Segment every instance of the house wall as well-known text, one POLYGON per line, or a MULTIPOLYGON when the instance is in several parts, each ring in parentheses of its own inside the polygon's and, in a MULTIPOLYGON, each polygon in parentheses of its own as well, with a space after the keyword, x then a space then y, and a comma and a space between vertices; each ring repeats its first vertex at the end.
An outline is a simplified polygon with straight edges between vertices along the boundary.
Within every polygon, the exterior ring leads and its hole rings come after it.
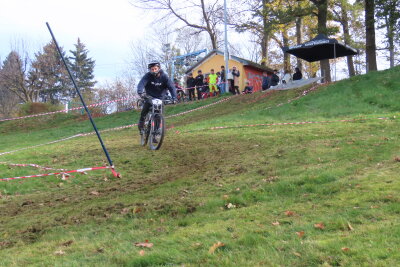
POLYGON ((253 92, 258 91, 260 91, 262 88, 262 83, 263 75, 262 77, 263 72, 262 70, 254 68, 249 66, 245 66, 244 69, 244 75, 242 75, 246 77, 246 81, 243 82, 249 81, 250 82, 250 86, 253 86, 253 92))

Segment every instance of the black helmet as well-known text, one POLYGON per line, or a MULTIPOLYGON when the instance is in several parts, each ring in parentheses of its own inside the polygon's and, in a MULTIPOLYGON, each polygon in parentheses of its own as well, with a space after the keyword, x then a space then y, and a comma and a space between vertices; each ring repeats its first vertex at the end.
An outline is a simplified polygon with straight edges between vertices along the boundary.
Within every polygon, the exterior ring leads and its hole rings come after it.
POLYGON ((153 61, 148 64, 148 69, 149 69, 154 66, 159 66, 157 67, 161 68, 160 63, 156 61, 153 61))

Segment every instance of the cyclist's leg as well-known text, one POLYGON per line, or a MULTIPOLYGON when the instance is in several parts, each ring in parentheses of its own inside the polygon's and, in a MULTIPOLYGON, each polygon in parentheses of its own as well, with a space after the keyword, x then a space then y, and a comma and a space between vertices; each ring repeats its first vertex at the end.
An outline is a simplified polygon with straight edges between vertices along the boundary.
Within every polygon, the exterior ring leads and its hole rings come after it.
POLYGON ((140 118, 138 124, 138 128, 140 132, 143 127, 144 125, 145 118, 151 107, 151 103, 150 103, 147 101, 145 101, 141 112, 140 118))

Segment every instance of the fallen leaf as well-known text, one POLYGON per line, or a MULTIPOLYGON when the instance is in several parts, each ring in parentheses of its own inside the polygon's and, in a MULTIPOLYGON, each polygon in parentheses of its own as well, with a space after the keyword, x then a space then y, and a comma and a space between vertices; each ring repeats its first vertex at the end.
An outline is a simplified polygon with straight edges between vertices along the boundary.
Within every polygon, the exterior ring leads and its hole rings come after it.
POLYGON ((201 247, 202 245, 202 243, 198 242, 195 243, 191 246, 198 248, 196 247, 201 247))
POLYGON ((348 249, 350 248, 344 247, 340 249, 343 251, 345 252, 350 250, 348 249))
POLYGON ((285 215, 288 216, 293 216, 295 213, 292 211, 285 211, 285 215))
POLYGON ((92 191, 88 194, 98 196, 100 193, 96 191, 92 191))
POLYGON ((121 210, 121 214, 124 215, 129 213, 129 208, 124 208, 121 210))
POLYGON ((225 206, 229 209, 233 208, 237 208, 235 207, 237 206, 231 203, 229 203, 225 206))
POLYGON ((225 246, 225 244, 221 242, 218 241, 217 243, 213 244, 214 245, 210 247, 209 252, 211 254, 213 254, 217 248, 225 246))
POLYGON ((301 257, 301 254, 297 252, 293 252, 294 255, 298 257, 301 257))
POLYGON ((276 222, 272 222, 272 225, 277 226, 281 225, 280 224, 277 220, 276 222))
POLYGON ((71 240, 68 240, 70 241, 67 241, 63 243, 62 242, 62 246, 68 247, 69 246, 75 241, 71 240))
POLYGON ((58 251, 57 251, 53 254, 58 255, 63 255, 66 253, 64 251, 60 250, 58 251))
POLYGON ((223 195, 223 199, 228 199, 229 197, 229 195, 223 195))
POLYGON ((141 212, 142 211, 141 208, 137 207, 139 208, 135 208, 134 214, 135 212, 136 214, 141 212))
POLYGON ((240 191, 240 188, 236 188, 236 191, 240 191))
POLYGON ((144 250, 140 250, 139 253, 140 256, 144 256, 145 255, 145 251, 144 250))
POLYGON ((318 223, 314 224, 314 227, 322 230, 325 228, 325 225, 321 222, 322 223, 318 223))
POLYGON ((147 239, 146 242, 139 242, 135 243, 135 246, 140 247, 145 247, 149 248, 153 247, 153 243, 149 243, 147 239))
POLYGON ((301 232, 296 232, 296 233, 300 239, 301 238, 304 236, 305 232, 303 231, 299 231, 301 232))
POLYGON ((348 230, 353 231, 354 229, 350 223, 348 222, 347 224, 348 230))

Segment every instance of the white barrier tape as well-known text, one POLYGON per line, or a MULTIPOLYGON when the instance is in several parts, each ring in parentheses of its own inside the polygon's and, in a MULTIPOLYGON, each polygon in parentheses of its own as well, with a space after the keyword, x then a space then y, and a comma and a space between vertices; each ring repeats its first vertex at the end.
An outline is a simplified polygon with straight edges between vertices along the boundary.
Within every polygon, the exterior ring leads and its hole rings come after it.
POLYGON ((4 162, 0 162, 0 164, 5 165, 16 167, 31 167, 46 170, 53 170, 66 171, 66 169, 60 169, 48 167, 41 166, 36 164, 22 164, 12 163, 4 162))
MULTIPOLYGON (((50 115, 60 113, 65 113, 69 111, 79 110, 85 108, 82 106, 79 107, 62 110, 54 111, 52 112, 42 113, 31 115, 24 116, 12 118, 2 119, 0 119, 0 122, 7 121, 36 117, 50 115)), ((134 97, 125 97, 127 98, 122 98, 114 100, 92 104, 87 106, 88 108, 95 107, 103 105, 126 100, 134 99, 134 97)))
POLYGON ((40 174, 25 176, 15 177, 5 178, 1 178, 0 181, 8 181, 12 180, 29 178, 42 177, 56 175, 65 175, 71 173, 84 173, 88 171, 103 169, 112 169, 113 171, 113 167, 107 166, 104 166, 100 167, 96 167, 79 169, 75 170, 65 171, 54 173, 40 174))

